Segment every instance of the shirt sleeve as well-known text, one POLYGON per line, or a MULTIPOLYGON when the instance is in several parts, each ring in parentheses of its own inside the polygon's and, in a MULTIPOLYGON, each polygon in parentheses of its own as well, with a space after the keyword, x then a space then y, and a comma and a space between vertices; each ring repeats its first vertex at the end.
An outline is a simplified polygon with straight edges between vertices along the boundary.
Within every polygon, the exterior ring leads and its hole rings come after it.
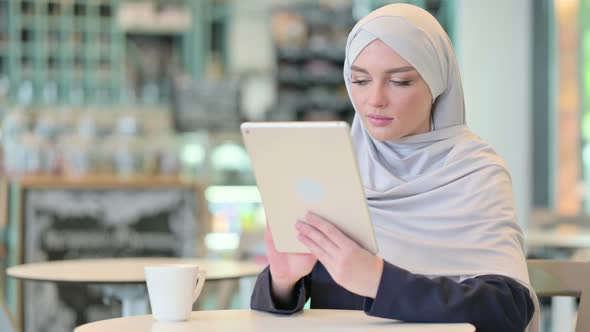
POLYGON ((534 314, 534 305, 527 288, 514 280, 505 276, 495 275, 484 275, 458 282, 446 277, 439 277, 431 279, 422 275, 414 274, 384 261, 384 266, 377 294, 375 299, 365 298, 364 309, 368 315, 414 322, 463 323, 470 323, 475 326, 478 332, 502 331, 507 332, 523 332, 534 314))
POLYGON ((268 266, 258 275, 251 298, 251 309, 281 314, 291 314, 303 309, 304 306, 309 297, 310 281, 308 277, 303 278, 297 282, 293 290, 289 303, 280 303, 273 298, 271 285, 272 283, 272 277, 268 266))

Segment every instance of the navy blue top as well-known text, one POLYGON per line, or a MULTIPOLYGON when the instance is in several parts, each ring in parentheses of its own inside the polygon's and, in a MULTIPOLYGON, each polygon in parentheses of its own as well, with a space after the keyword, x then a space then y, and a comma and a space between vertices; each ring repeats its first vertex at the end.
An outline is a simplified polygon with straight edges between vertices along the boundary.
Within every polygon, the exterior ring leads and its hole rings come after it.
POLYGON ((423 275, 414 274, 384 261, 383 271, 375 299, 363 297, 350 292, 337 284, 331 277, 323 265, 318 262, 311 273, 296 284, 290 303, 279 303, 273 299, 271 288, 271 275, 268 267, 258 276, 251 300, 251 309, 283 314, 290 314, 301 310, 311 296, 311 309, 341 309, 364 310, 367 315, 411 322, 460 323, 472 323, 478 332, 523 332, 534 314, 534 305, 527 288, 510 278, 499 275, 485 275, 467 279, 459 283, 447 277, 439 277, 431 279, 423 275))

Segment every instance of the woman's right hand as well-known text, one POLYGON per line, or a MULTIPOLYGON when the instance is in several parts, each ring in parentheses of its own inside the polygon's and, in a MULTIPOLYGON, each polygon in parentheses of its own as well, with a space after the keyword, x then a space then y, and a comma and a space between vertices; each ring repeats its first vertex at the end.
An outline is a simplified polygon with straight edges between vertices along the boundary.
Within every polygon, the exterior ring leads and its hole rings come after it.
POLYGON ((290 298, 294 285, 302 278, 310 273, 317 261, 316 257, 310 254, 288 253, 282 253, 277 251, 272 238, 271 232, 268 225, 265 232, 265 240, 267 251, 267 256, 270 266, 270 271, 272 279, 272 284, 273 294, 276 299, 287 302, 290 298))

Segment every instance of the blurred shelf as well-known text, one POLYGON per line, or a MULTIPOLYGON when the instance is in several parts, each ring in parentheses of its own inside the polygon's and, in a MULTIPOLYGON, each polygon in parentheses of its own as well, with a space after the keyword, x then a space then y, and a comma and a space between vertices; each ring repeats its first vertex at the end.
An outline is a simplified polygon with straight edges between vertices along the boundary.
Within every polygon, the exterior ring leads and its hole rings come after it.
MULTIPOLYGON (((169 4, 170 6, 159 7, 153 2, 126 2, 119 5, 116 23, 120 30, 127 33, 153 34, 158 35, 162 34, 169 35, 182 35, 188 32, 191 26, 193 19, 189 10, 190 4, 179 2, 169 4)), ((210 8, 209 17, 215 17, 215 8, 210 8)))
POLYGON ((345 57, 341 31, 349 31, 355 23, 352 17, 352 8, 344 7, 336 9, 323 7, 317 4, 311 4, 292 5, 279 7, 273 13, 278 21, 272 26, 277 28, 273 33, 275 44, 275 52, 277 67, 276 75, 278 102, 271 112, 267 113, 267 119, 274 121, 286 121, 319 119, 348 120, 349 115, 353 110, 347 96, 342 94, 345 88, 345 84, 342 72, 342 68, 345 57), (304 32, 301 36, 288 35, 280 27, 284 24, 288 24, 290 20, 304 32), (294 44, 288 44, 291 39, 294 44))
MULTIPOLYGON (((54 0, 35 1, 31 0, 17 0, 5 1, 0 2, 0 37, 5 39, 2 47, 12 60, 10 68, 3 66, 0 75, 8 76, 11 82, 21 82, 24 78, 32 81, 33 94, 21 94, 21 85, 16 83, 9 90, 9 100, 13 103, 35 104, 46 103, 41 90, 46 84, 46 80, 50 79, 59 86, 65 89, 73 86, 70 78, 75 77, 84 80, 75 85, 82 86, 81 103, 93 103, 97 102, 93 88, 106 82, 113 82, 112 91, 118 91, 126 78, 120 70, 114 70, 115 64, 124 63, 124 54, 125 41, 121 32, 113 28, 115 20, 115 9, 119 4, 119 0, 74 0, 70 1, 54 0), (9 18, 13 21, 10 26, 3 26, 2 22, 7 22, 9 18)), ((106 94, 107 100, 101 100, 101 103, 114 103, 121 99, 119 95, 106 94)), ((68 97, 69 93, 64 91, 55 102, 60 103, 67 103, 71 101, 68 97)))
POLYGON ((28 15, 21 15, 19 18, 19 25, 14 25, 13 28, 21 31, 26 30, 32 30, 33 27, 36 22, 35 21, 35 16, 31 14, 26 14, 28 15))
POLYGON ((22 188, 72 188, 76 189, 83 188, 122 188, 163 187, 180 187, 193 188, 200 185, 196 180, 191 180, 176 176, 142 176, 140 175, 128 177, 119 177, 112 174, 98 175, 99 174, 80 177, 70 177, 55 175, 30 175, 13 177, 9 177, 9 181, 16 183, 22 188))
POLYGON ((342 75, 328 75, 308 73, 279 73, 277 76, 277 81, 281 84, 295 85, 299 86, 320 85, 344 85, 344 80, 342 75))
POLYGON ((132 0, 0 0, 0 47, 0 56, 5 54, 10 61, 3 60, 0 64, 0 77, 9 77, 8 104, 25 105, 47 104, 37 87, 44 85, 47 70, 52 71, 51 75, 66 92, 60 94, 56 104, 97 104, 160 103, 169 103, 171 94, 166 78, 159 78, 155 84, 141 73, 148 71, 141 65, 151 57, 161 57, 158 63, 165 61, 172 67, 170 72, 186 73, 194 79, 204 76, 209 45, 209 35, 213 20, 220 25, 230 16, 229 5, 211 0, 136 1, 132 0), (128 12, 128 25, 120 26, 121 11, 130 5, 151 6, 154 20, 148 19, 133 8, 128 12), (113 92, 104 100, 97 100, 93 91, 88 88, 105 81, 114 83, 108 89, 113 92), (148 47, 160 48, 163 52, 141 52, 135 55, 128 51, 138 43, 134 38, 151 43, 148 47), (83 80, 76 88, 81 86, 82 92, 75 90, 69 79, 75 76, 83 80), (110 67, 106 74, 95 75, 97 65, 110 67), (33 90, 30 94, 21 82, 26 79, 31 80, 33 90), (48 62, 56 63, 56 67, 46 68, 48 62), (124 92, 122 87, 130 87, 124 92), (69 98, 73 94, 80 97, 69 98))
POLYGON ((36 48, 38 47, 32 42, 21 42, 20 45, 20 51, 22 55, 30 56, 31 55, 37 55, 36 48))
POLYGON ((277 48, 276 53, 278 60, 293 61, 303 61, 313 59, 323 59, 333 61, 344 62, 344 47, 341 48, 343 49, 335 48, 307 49, 295 48, 277 48))
POLYGON ((157 36, 182 36, 187 32, 184 30, 176 30, 172 29, 168 30, 156 27, 151 28, 149 27, 132 27, 123 31, 127 34, 132 35, 136 34, 140 35, 157 36))
MULTIPOLYGON (((273 32, 277 72, 275 77, 277 85, 278 102, 267 115, 267 119, 274 121, 289 121, 307 119, 304 114, 328 115, 333 111, 335 118, 343 118, 347 121, 354 110, 345 93, 342 71, 345 56, 344 52, 346 36, 341 31, 349 31, 356 23, 350 7, 329 8, 313 3, 278 5, 273 12, 277 19, 273 32), (324 90, 333 92, 319 94, 307 92, 310 90, 324 90), (289 24, 299 28, 289 32, 284 26, 289 24), (301 31, 300 35, 293 31, 301 31), (338 68, 333 71, 331 67, 338 68)), ((453 0, 444 1, 440 0, 402 0, 397 2, 413 3, 426 9, 436 17, 452 38, 451 14, 453 0)), ((371 10, 392 2, 384 0, 370 3, 371 10)))

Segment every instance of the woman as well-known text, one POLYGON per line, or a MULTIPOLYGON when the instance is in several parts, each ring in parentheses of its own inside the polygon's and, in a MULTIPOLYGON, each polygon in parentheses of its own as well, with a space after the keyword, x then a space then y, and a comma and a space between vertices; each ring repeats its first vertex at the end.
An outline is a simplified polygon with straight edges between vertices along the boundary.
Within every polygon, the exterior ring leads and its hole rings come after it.
POLYGON ((516 222, 510 176, 506 166, 490 146, 471 132, 465 124, 463 92, 458 66, 449 38, 433 16, 417 7, 401 3, 380 8, 358 22, 348 37, 344 70, 345 82, 356 113, 351 132, 379 248, 379 256, 375 256, 360 247, 328 221, 312 213, 297 223, 298 238, 310 250, 311 254, 286 254, 277 252, 268 231, 266 235, 269 265, 258 277, 251 303, 253 309, 288 314, 300 310, 311 296, 311 308, 350 309, 363 310, 369 315, 415 322, 469 322, 480 331, 537 331, 535 309, 536 298, 530 286, 523 249, 522 233, 516 222))

